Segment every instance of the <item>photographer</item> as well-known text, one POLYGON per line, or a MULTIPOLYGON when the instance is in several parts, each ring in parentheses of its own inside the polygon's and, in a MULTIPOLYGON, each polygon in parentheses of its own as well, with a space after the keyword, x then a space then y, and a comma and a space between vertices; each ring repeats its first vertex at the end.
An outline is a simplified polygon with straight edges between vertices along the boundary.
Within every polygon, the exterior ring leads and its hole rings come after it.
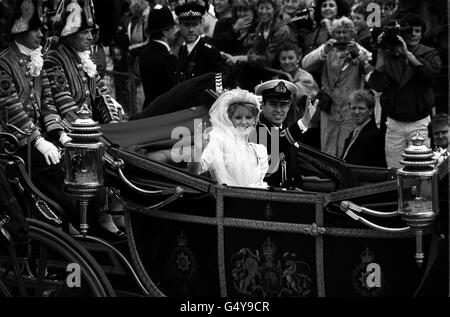
POLYGON ((363 88, 363 83, 364 75, 370 71, 372 66, 367 63, 371 57, 370 53, 360 45, 354 42, 354 25, 352 21, 345 17, 343 17, 334 21, 330 28, 330 33, 332 38, 315 50, 305 56, 302 62, 303 67, 307 72, 320 71, 321 75, 322 88, 316 96, 319 100, 320 116, 320 128, 321 150, 331 155, 338 157, 342 155, 345 140, 355 126, 351 116, 348 98, 353 91, 363 88))
POLYGON ((437 50, 419 43, 426 29, 425 23, 419 15, 407 14, 398 24, 385 26, 383 33, 378 37, 377 61, 374 71, 371 75, 368 83, 371 88, 382 93, 381 98, 381 104, 383 111, 387 117, 385 143, 387 167, 400 168, 401 154, 407 146, 413 133, 419 130, 426 139, 426 145, 430 144, 427 134, 427 126, 430 121, 430 116, 434 103, 433 85, 434 79, 439 72, 441 65, 441 61, 437 50))

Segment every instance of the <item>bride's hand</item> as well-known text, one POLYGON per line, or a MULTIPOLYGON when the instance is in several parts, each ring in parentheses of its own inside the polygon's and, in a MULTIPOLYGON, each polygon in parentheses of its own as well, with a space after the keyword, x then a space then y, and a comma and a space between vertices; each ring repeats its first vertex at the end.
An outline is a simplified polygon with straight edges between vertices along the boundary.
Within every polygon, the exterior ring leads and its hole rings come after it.
POLYGON ((209 142, 209 134, 207 130, 207 126, 206 122, 201 121, 196 125, 194 133, 194 146, 195 150, 200 152, 201 153, 202 153, 204 149, 205 149, 209 142))

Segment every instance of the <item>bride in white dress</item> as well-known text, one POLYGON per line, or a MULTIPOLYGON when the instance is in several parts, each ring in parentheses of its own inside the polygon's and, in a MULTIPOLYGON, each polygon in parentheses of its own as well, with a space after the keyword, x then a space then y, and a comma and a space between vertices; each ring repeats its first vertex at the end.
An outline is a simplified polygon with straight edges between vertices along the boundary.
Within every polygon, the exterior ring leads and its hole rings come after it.
POLYGON ((239 89, 234 89, 222 94, 212 106, 209 112, 212 129, 202 138, 207 141, 206 147, 200 142, 195 142, 195 151, 202 151, 201 160, 192 164, 198 173, 209 171, 218 184, 225 184, 229 186, 261 188, 267 188, 267 184, 263 180, 268 169, 268 156, 266 146, 249 142, 249 135, 255 128, 260 113, 260 105, 256 96, 248 91, 239 89))

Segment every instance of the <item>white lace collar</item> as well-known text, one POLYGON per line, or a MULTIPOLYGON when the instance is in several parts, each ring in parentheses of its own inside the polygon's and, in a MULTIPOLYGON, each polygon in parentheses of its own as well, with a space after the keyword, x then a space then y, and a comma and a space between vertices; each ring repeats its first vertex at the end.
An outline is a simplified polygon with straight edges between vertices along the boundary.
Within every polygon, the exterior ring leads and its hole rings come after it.
POLYGON ((96 67, 96 65, 91 58, 89 49, 83 52, 77 52, 77 53, 81 60, 82 68, 87 74, 90 78, 94 78, 97 72, 96 67))
POLYGON ((27 66, 31 76, 36 77, 40 76, 42 68, 44 63, 42 53, 42 47, 40 46, 36 49, 31 49, 17 42, 15 42, 20 52, 21 53, 25 55, 30 57, 30 60, 27 66))

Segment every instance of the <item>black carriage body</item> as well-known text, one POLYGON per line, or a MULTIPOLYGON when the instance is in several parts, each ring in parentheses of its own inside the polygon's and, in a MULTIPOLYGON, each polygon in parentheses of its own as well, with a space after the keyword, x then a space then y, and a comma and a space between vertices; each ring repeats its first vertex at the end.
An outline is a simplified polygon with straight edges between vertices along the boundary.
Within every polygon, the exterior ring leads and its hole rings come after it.
MULTIPOLYGON (((163 208, 145 211, 144 207, 162 199, 138 194, 113 177, 110 181, 113 186, 120 188, 121 196, 134 207, 126 211, 129 244, 135 264, 142 269, 151 287, 167 296, 298 297, 330 296, 335 297, 437 296, 446 296, 448 289, 448 263, 445 245, 432 230, 426 232, 424 242, 426 258, 424 267, 418 267, 414 260, 415 242, 413 233, 385 233, 369 229, 349 218, 335 207, 341 200, 350 200, 356 203, 386 211, 396 210, 397 202, 397 185, 388 171, 358 168, 357 173, 365 172, 366 178, 385 177, 386 181, 346 188, 328 193, 263 190, 229 187, 215 184, 209 179, 192 175, 181 169, 155 162, 125 150, 112 148, 108 151, 116 158, 125 161, 125 173, 138 186, 149 189, 163 189, 178 186, 185 188, 184 196, 163 208), (426 272, 432 268, 432 275, 426 272)), ((401 227, 405 224, 400 219, 374 220, 380 224, 392 227, 401 227)))
MULTIPOLYGON (((192 138, 180 142, 179 135, 173 136, 174 127, 194 134, 194 119, 208 121, 208 106, 214 98, 200 106, 187 109, 182 106, 188 102, 179 91, 192 89, 189 83, 161 96, 159 108, 168 103, 173 111, 175 104, 178 111, 118 124, 101 126, 109 154, 116 160, 124 160, 123 172, 135 186, 149 190, 165 190, 180 187, 185 191, 183 196, 160 208, 146 208, 168 197, 143 195, 130 188, 111 166, 107 167, 106 185, 120 189, 119 197, 128 207, 125 212, 129 245, 133 261, 146 285, 154 295, 183 296, 283 297, 348 296, 446 296, 449 290, 448 237, 448 162, 439 165, 441 212, 435 226, 424 233, 425 262, 421 268, 414 262, 415 246, 414 233, 386 233, 367 228, 339 210, 339 203, 348 200, 365 207, 388 212, 397 210, 397 184, 395 170, 352 165, 300 143, 298 157, 313 176, 303 181, 304 191, 267 190, 229 187, 217 184, 208 178, 191 174, 168 159, 173 145, 191 146, 192 138)), ((400 217, 379 219, 367 218, 386 227, 405 227, 400 217)))

